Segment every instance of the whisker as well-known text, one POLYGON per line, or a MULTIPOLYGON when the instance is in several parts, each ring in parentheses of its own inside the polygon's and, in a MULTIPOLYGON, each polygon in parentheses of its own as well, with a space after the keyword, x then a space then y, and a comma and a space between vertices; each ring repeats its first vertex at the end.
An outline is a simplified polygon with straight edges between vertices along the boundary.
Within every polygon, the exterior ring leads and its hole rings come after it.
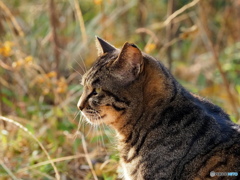
MULTIPOLYGON (((105 134, 110 143, 113 143, 113 139, 112 138, 110 138, 110 134, 114 134, 115 133, 113 130, 105 125, 103 125, 105 131, 105 134)), ((112 136, 111 137, 112 137, 112 136)))
MULTIPOLYGON (((100 136, 100 142, 102 143, 102 147, 105 151, 106 150, 106 146, 105 146, 103 134, 105 134, 104 131, 104 127, 102 123, 99 124, 100 136)), ((102 120, 102 119, 99 113, 97 111, 95 112, 98 117, 98 120, 102 120)))
POLYGON ((80 58, 83 64, 85 70, 84 73, 88 70, 87 69, 84 61, 82 57, 81 56, 80 54, 80 58))
MULTIPOLYGON (((93 142, 96 143, 97 143, 97 146, 98 150, 100 146, 99 143, 99 139, 98 141, 99 137, 98 130, 98 125, 94 124, 91 125, 92 127, 93 132, 91 138, 92 143, 95 138, 97 140, 95 141, 93 142)), ((96 114, 96 111, 94 110, 91 111, 95 114, 96 114)), ((95 118, 94 120, 96 120, 95 118)))
MULTIPOLYGON (((78 126, 76 131, 74 135, 74 141, 75 141, 78 135, 78 133, 80 130, 82 123, 84 124, 83 121, 83 116, 81 115, 80 114, 80 110, 77 114, 78 115, 80 115, 79 120, 78 122, 78 126)), ((75 119, 77 116, 73 119, 75 120, 75 119)))
MULTIPOLYGON (((108 138, 109 142, 111 142, 111 140, 106 132, 106 126, 103 123, 100 124, 100 129, 102 134, 102 139, 104 140, 103 138, 103 134, 106 135, 106 137, 108 138)), ((95 113, 98 115, 99 119, 103 120, 102 119, 100 115, 98 112, 95 113)), ((104 142, 104 141, 103 141, 104 142)), ((104 143, 105 144, 105 143, 104 143)), ((105 145, 104 146, 105 146, 105 145)))
POLYGON ((76 112, 74 116, 73 121, 75 121, 77 117, 81 112, 82 111, 77 111, 79 112, 76 112))
MULTIPOLYGON (((101 149, 104 147, 104 142, 102 134, 101 125, 100 123, 97 129, 98 131, 98 139, 99 145, 101 149)), ((98 120, 102 120, 100 119, 98 118, 98 120)))
MULTIPOLYGON (((88 129, 88 132, 86 133, 86 137, 90 137, 90 140, 92 136, 89 136, 93 134, 91 132, 95 133, 93 129, 94 128, 94 124, 91 124, 88 121, 86 121, 87 122, 87 124, 90 124, 90 128, 88 129)), ((92 121, 92 119, 89 119, 90 121, 92 121)), ((88 127, 89 127, 89 126, 88 127)))
POLYGON ((80 56, 81 60, 81 61, 83 65, 83 68, 82 66, 75 58, 74 61, 78 64, 84 74, 86 71, 87 71, 84 63, 82 58, 80 56))
POLYGON ((101 138, 104 149, 106 149, 105 146, 106 148, 104 138, 105 132, 103 124, 100 124, 99 129, 100 127, 101 137, 101 138))
POLYGON ((99 141, 99 132, 98 134, 99 130, 99 126, 95 126, 95 133, 96 133, 95 137, 97 138, 97 143, 96 141, 97 145, 97 147, 100 151, 101 147, 101 141, 99 141))
MULTIPOLYGON (((89 120, 85 120, 84 123, 85 121, 84 125, 87 124, 89 124, 89 121, 96 121, 99 123, 95 123, 91 124, 90 122, 91 126, 89 127, 88 125, 87 132, 88 133, 84 133, 86 138, 89 138, 92 143, 94 139, 94 143, 96 143, 98 150, 99 148, 102 152, 103 151, 107 152, 107 148, 105 144, 105 134, 107 138, 106 140, 110 142, 113 140, 110 138, 105 125, 101 122, 102 120, 101 116, 97 110, 92 109, 88 111, 90 112, 88 113, 94 113, 95 115, 95 117, 89 117, 89 120), (95 119, 92 119, 93 118, 95 119)), ((85 116, 81 115, 81 121, 86 118, 85 116)), ((79 131, 79 128, 78 129, 79 131)))
POLYGON ((81 76, 81 79, 83 75, 78 71, 71 66, 71 68, 81 76))

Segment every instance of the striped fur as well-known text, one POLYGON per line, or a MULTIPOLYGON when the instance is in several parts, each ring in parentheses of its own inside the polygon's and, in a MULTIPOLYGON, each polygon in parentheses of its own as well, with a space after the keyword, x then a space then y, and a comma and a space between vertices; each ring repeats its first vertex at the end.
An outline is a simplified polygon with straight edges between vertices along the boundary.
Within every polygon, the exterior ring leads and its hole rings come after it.
POLYGON ((161 63, 148 55, 143 53, 134 45, 126 43, 121 50, 115 48, 102 39, 98 38, 98 44, 101 48, 100 55, 95 64, 83 77, 84 92, 79 101, 78 106, 90 123, 100 124, 105 123, 113 127, 116 131, 118 135, 118 144, 121 157, 121 162, 123 166, 125 179, 133 180, 150 179, 182 180, 189 179, 199 180, 212 179, 240 179, 240 127, 230 121, 229 117, 221 108, 202 98, 192 94, 182 87, 161 63), (239 172, 239 177, 229 177, 221 176, 210 177, 210 171, 221 172, 239 172))

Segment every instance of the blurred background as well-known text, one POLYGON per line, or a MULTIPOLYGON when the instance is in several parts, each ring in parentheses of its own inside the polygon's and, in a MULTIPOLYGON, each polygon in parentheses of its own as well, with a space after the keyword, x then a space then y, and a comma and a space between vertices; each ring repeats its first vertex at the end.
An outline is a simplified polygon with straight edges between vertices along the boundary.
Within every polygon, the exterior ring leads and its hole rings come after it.
POLYGON ((61 179, 65 180, 77 179, 112 180, 120 178, 121 169, 118 164, 119 159, 114 138, 114 131, 105 126, 93 127, 88 125, 82 118, 76 106, 82 90, 80 83, 81 77, 97 58, 97 52, 95 45, 95 35, 105 39, 120 49, 126 41, 137 44, 139 48, 157 58, 166 65, 178 80, 182 84, 190 91, 207 98, 224 109, 230 116, 232 121, 239 123, 240 105, 240 0, 183 0, 179 1, 169 0, 152 1, 148 0, 28 0, 0 0, 0 145, 0 179, 61 179))

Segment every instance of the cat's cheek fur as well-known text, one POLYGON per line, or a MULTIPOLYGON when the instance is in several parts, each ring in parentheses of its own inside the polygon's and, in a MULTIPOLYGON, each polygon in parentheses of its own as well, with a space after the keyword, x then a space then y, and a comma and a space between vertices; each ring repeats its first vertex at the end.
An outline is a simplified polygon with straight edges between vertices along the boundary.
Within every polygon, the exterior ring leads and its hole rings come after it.
POLYGON ((101 112, 105 112, 105 114, 101 114, 101 116, 105 117, 101 120, 103 120, 103 124, 104 123, 111 126, 118 126, 119 122, 123 117, 120 115, 122 114, 116 111, 110 106, 105 106, 101 107, 101 112))

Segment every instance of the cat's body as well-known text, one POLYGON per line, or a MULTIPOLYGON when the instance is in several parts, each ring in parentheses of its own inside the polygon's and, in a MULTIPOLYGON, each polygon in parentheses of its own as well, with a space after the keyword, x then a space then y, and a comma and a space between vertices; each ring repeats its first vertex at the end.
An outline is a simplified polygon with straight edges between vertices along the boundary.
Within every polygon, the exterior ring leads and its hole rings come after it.
POLYGON ((126 43, 122 49, 121 52, 105 42, 98 38, 101 52, 96 64, 85 74, 83 79, 84 91, 78 105, 88 119, 92 123, 105 123, 111 126, 117 131, 121 161, 123 165, 125 179, 133 180, 150 179, 148 180, 160 179, 173 180, 197 179, 240 179, 240 130, 239 126, 231 122, 228 116, 220 108, 205 100, 190 93, 179 84, 162 64, 151 57, 143 53, 134 45, 126 43), (217 176, 211 177, 209 172, 239 172, 238 176, 231 177, 225 176, 217 176))

